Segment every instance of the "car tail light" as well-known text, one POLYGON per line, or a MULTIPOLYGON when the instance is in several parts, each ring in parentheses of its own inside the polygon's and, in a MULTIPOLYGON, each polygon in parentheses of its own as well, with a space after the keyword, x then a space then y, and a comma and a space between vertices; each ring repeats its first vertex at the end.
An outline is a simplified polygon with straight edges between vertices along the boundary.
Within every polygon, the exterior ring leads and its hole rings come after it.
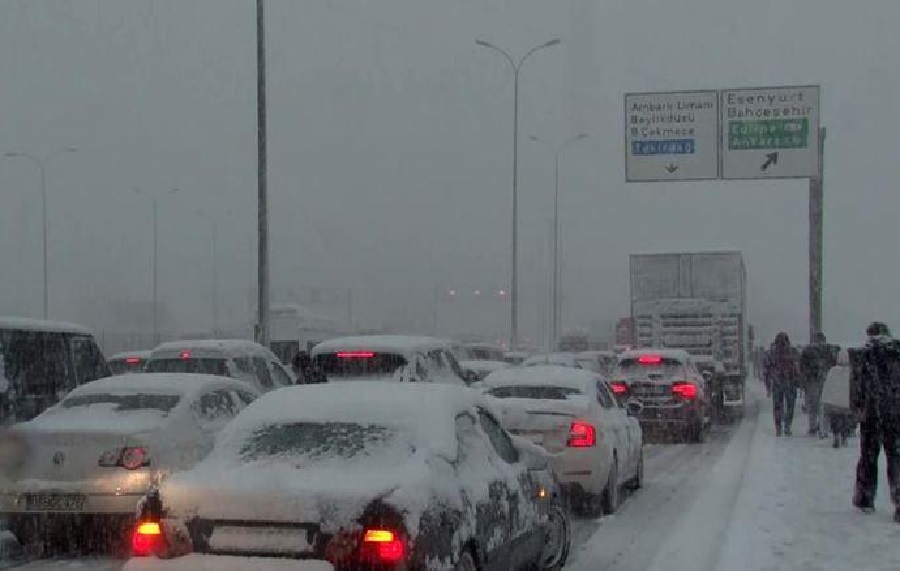
POLYGON ((576 420, 571 423, 567 445, 568 447, 581 448, 592 447, 596 445, 596 430, 594 426, 586 421, 576 420))
POLYGON ((625 395, 628 391, 628 384, 624 381, 612 381, 610 384, 611 389, 615 395, 625 395))
POLYGON ((392 531, 384 529, 368 529, 364 532, 362 544, 361 553, 363 561, 386 564, 395 564, 403 561, 406 556, 406 545, 400 536, 392 531))
POLYGON ((121 467, 130 470, 135 470, 142 467, 150 465, 150 457, 146 448, 140 447, 126 447, 109 450, 103 453, 98 461, 98 466, 103 467, 121 467))
POLYGON ((347 351, 345 352, 340 352, 336 353, 337 358, 344 359, 369 359, 375 356, 375 352, 365 351, 347 351))
POLYGON ((642 355, 638 357, 638 362, 643 365, 659 365, 662 361, 662 357, 659 355, 655 355, 650 354, 646 355, 642 355))
POLYGON ((132 555, 142 557, 153 555, 161 551, 163 540, 162 530, 160 524, 155 522, 142 522, 137 525, 132 535, 132 555))
POLYGON ((141 364, 141 358, 139 357, 128 357, 125 359, 125 363, 129 365, 137 365, 141 364))
POLYGON ((672 384, 672 390, 673 394, 689 400, 697 398, 697 386, 691 383, 682 381, 677 381, 672 384))
POLYGON ((184 360, 191 359, 191 351, 189 350, 184 350, 179 353, 179 357, 184 360))

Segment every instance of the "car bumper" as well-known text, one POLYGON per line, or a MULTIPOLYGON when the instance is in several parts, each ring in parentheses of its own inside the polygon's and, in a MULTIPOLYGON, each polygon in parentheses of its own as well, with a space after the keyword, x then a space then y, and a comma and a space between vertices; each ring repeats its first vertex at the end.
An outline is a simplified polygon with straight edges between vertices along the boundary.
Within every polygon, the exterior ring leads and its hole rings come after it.
POLYGON ((704 419, 700 406, 663 406, 657 407, 645 406, 638 418, 638 420, 642 427, 671 426, 688 426, 704 419))
POLYGON ((605 485, 606 479, 603 463, 598 459, 603 457, 602 449, 595 448, 569 449, 552 457, 550 464, 563 488, 571 488, 576 485, 589 493, 600 493, 605 485))
POLYGON ((100 489, 95 485, 79 485, 71 483, 45 483, 39 488, 13 484, 4 487, 0 493, 0 515, 19 514, 29 514, 88 515, 92 514, 103 515, 135 514, 138 503, 145 494, 148 487, 143 486, 129 489, 115 488, 110 490, 100 489))

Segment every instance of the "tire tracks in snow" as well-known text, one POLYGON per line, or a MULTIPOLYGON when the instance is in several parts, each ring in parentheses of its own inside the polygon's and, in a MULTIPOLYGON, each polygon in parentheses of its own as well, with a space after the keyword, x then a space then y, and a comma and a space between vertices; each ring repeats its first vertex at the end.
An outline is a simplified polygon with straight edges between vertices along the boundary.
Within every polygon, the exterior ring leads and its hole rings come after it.
MULTIPOLYGON (((743 421, 733 427, 715 427, 704 444, 661 445, 662 450, 652 458, 645 458, 645 485, 615 514, 599 521, 592 537, 574 550, 568 570, 577 571, 628 571, 651 568, 662 549, 671 544, 670 537, 680 526, 682 520, 705 490, 711 469, 716 466, 735 436, 745 429, 745 424, 755 424, 756 411, 750 410, 743 421)), ((698 529, 685 529, 686 535, 697 534, 698 529)), ((660 569, 675 570, 680 568, 664 564, 660 569)))

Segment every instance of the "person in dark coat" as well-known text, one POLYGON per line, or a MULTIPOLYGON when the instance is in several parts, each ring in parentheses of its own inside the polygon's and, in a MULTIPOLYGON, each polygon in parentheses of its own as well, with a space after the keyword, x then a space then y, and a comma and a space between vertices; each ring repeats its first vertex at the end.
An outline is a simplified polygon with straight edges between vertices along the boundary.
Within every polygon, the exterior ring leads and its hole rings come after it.
POLYGON ((827 373, 836 363, 837 351, 836 347, 827 344, 825 335, 821 332, 816 334, 814 342, 802 350, 801 357, 801 372, 806 401, 806 407, 809 421, 808 434, 812 436, 825 434, 821 412, 821 396, 827 373))
POLYGON ((887 326, 880 322, 873 322, 867 329, 868 342, 864 348, 858 351, 851 351, 851 404, 860 420, 860 455, 857 467, 853 505, 867 513, 873 511, 878 479, 877 473, 879 452, 884 448, 889 488, 892 502, 895 508, 894 521, 900 524, 900 341, 893 338, 887 326))
POLYGON ((779 332, 767 353, 766 364, 766 378, 768 379, 773 401, 773 413, 776 429, 776 436, 791 436, 795 402, 797 394, 797 384, 799 380, 798 352, 791 346, 788 335, 783 332, 779 332))

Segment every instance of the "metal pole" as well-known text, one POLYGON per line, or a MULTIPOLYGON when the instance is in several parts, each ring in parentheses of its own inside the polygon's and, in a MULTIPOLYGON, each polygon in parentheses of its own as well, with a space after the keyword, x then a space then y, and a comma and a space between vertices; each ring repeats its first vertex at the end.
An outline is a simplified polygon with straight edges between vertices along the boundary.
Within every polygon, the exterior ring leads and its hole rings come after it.
POLYGON ((258 342, 268 347, 269 333, 269 309, 270 297, 267 197, 267 158, 266 89, 265 50, 264 4, 263 0, 256 0, 257 32, 257 117, 258 139, 258 342))
POLYGON ((49 318, 49 296, 48 257, 48 241, 49 225, 47 205, 47 195, 45 169, 45 163, 39 160, 35 161, 38 166, 40 174, 40 182, 42 198, 43 235, 43 317, 45 320, 49 318))
POLYGON ((513 189, 512 212, 512 247, 510 300, 510 349, 515 351, 518 347, 518 214, 518 145, 519 89, 520 67, 516 66, 514 74, 514 115, 513 136, 514 140, 513 151, 513 189))
POLYGON ((551 333, 551 350, 556 350, 558 345, 560 312, 559 285, 560 277, 559 254, 559 173, 560 151, 555 154, 555 183, 553 217, 552 242, 552 247, 553 251, 552 256, 553 275, 552 284, 552 310, 551 333))
POLYGON ((816 335, 822 331, 823 268, 823 243, 824 183, 824 146, 826 134, 826 130, 823 126, 819 131, 818 168, 818 176, 809 179, 809 224, 810 228, 809 245, 809 325, 810 343, 814 342, 816 335))
POLYGON ((212 310, 213 332, 214 338, 218 338, 219 334, 218 288, 218 261, 217 254, 218 224, 215 219, 212 224, 212 301, 212 310))
POLYGON ((154 346, 160 344, 160 339, 158 325, 158 199, 154 197, 152 201, 153 248, 152 273, 152 296, 153 300, 152 315, 152 323, 154 346))

